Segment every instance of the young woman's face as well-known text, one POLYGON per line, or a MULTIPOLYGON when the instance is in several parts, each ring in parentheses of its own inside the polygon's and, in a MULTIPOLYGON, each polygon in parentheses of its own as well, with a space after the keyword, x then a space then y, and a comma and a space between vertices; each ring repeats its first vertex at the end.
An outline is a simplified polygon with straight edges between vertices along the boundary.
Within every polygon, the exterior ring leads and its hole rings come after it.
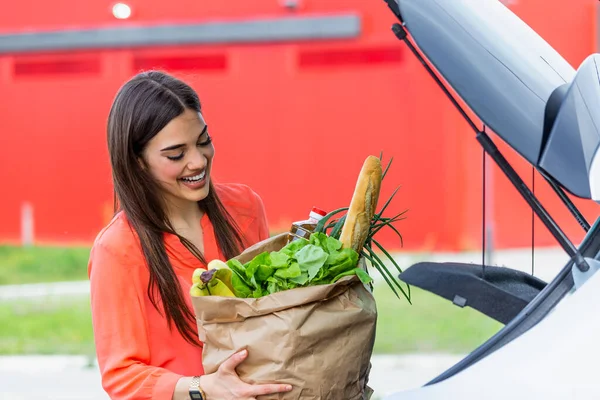
POLYGON ((148 143, 142 155, 146 166, 163 190, 167 199, 174 204, 179 204, 183 201, 197 202, 203 199, 208 195, 211 166, 214 155, 214 148, 202 115, 192 110, 186 110, 185 112, 171 121, 154 137, 148 143))

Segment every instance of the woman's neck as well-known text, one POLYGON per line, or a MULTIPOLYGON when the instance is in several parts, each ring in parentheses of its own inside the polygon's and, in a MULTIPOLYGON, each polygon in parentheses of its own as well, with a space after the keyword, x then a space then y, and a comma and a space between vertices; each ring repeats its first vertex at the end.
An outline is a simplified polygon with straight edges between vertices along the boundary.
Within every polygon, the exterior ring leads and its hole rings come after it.
POLYGON ((171 224, 175 231, 186 230, 197 227, 199 226, 199 222, 204 214, 196 202, 190 202, 178 202, 176 203, 172 202, 167 205, 167 216, 171 224))

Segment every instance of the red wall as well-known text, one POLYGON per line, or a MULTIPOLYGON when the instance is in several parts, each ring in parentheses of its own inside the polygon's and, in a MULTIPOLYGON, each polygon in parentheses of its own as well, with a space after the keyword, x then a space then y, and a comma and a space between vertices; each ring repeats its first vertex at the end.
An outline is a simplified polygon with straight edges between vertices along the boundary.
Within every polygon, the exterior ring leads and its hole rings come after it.
MULTIPOLYGON (((384 183, 382 200, 398 185, 402 186, 390 211, 409 209, 407 218, 396 226, 404 234, 405 250, 448 250, 471 249, 481 246, 481 150, 471 131, 421 67, 389 30, 395 21, 383 1, 346 0, 324 1, 306 0, 297 14, 332 14, 354 10, 361 15, 364 30, 359 39, 281 44, 196 46, 51 54, 0 56, 0 180, 0 242, 19 241, 21 203, 30 202, 34 209, 37 242, 90 242, 110 216, 112 196, 104 126, 110 104, 119 86, 139 69, 155 65, 149 58, 195 58, 196 69, 172 71, 192 84, 199 92, 214 137, 217 155, 214 173, 217 180, 248 183, 263 197, 273 231, 287 228, 292 220, 304 218, 313 204, 330 210, 348 204, 364 157, 383 151, 386 160, 394 156, 394 164, 384 183), (60 73, 69 65, 74 72, 60 73)), ((595 51, 595 0, 571 0, 568 5, 557 0, 520 0, 511 7, 576 67, 589 54, 595 51)), ((68 0, 49 2, 37 0, 34 7, 28 3, 14 3, 0 14, 0 29, 4 32, 102 26, 119 23, 112 18, 109 2, 68 0)), ((128 1, 134 12, 131 23, 142 24, 289 15, 275 0, 200 1, 167 1, 128 1)), ((500 172, 493 173, 493 215, 496 247, 528 246, 531 240, 531 211, 500 172)), ((538 176, 535 190, 574 241, 582 239, 581 230, 538 176)), ((529 183, 532 169, 512 153, 509 158, 529 183)), ((539 223, 535 226, 538 246, 555 243, 539 223)), ((598 211, 594 204, 578 201, 592 223, 598 211)), ((392 249, 399 244, 389 235, 383 235, 382 241, 392 249)))

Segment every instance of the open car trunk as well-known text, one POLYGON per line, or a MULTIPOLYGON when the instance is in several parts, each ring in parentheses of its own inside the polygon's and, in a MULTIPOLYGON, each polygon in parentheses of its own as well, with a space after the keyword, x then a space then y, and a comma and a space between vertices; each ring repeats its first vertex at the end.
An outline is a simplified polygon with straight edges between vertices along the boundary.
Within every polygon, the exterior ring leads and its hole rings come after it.
POLYGON ((600 142, 600 54, 590 55, 576 70, 542 38, 498 0, 384 0, 398 19, 391 31, 407 45, 469 123, 481 145, 501 169, 571 258, 552 282, 545 283, 508 268, 490 269, 485 274, 481 265, 420 263, 407 269, 399 279, 437 294, 460 306, 470 306, 507 325, 499 332, 456 364, 421 388, 389 397, 395 399, 561 398, 600 398, 600 385, 595 384, 591 366, 600 354, 600 319, 593 308, 600 299, 600 276, 594 273, 599 269, 600 223, 598 219, 590 226, 565 193, 596 201, 600 200, 600 158, 597 153, 600 142), (544 177, 587 233, 579 247, 573 244, 499 151, 481 125, 485 125, 525 159, 544 177), (450 92, 449 85, 481 121, 476 123, 470 119, 450 92))

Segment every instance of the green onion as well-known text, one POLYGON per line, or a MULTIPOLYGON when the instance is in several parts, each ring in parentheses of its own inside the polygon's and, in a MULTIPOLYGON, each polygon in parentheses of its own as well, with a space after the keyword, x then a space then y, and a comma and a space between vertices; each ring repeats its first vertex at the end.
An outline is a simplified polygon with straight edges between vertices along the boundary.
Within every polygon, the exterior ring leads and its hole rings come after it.
MULTIPOLYGON (((398 298, 400 298, 399 292, 411 303, 410 285, 406 285, 406 289, 403 288, 399 281, 375 252, 373 246, 381 251, 384 257, 388 259, 399 273, 403 271, 390 253, 377 241, 374 238, 381 230, 387 227, 393 230, 399 238, 401 246, 403 246, 403 240, 402 236, 398 230, 393 224, 406 218, 405 216, 407 209, 391 217, 383 217, 383 214, 401 187, 397 187, 383 205, 379 211, 375 213, 371 221, 368 234, 361 253, 362 256, 371 263, 371 266, 377 269, 387 284, 398 298)), ((325 233, 330 229, 329 236, 339 239, 347 214, 346 212, 340 217, 329 222, 333 216, 348 210, 350 208, 340 208, 329 213, 317 224, 315 232, 321 232, 325 233)), ((382 173, 382 182, 385 177, 392 163, 392 157, 382 173)), ((380 159, 381 161, 384 153, 380 153, 380 159)))

